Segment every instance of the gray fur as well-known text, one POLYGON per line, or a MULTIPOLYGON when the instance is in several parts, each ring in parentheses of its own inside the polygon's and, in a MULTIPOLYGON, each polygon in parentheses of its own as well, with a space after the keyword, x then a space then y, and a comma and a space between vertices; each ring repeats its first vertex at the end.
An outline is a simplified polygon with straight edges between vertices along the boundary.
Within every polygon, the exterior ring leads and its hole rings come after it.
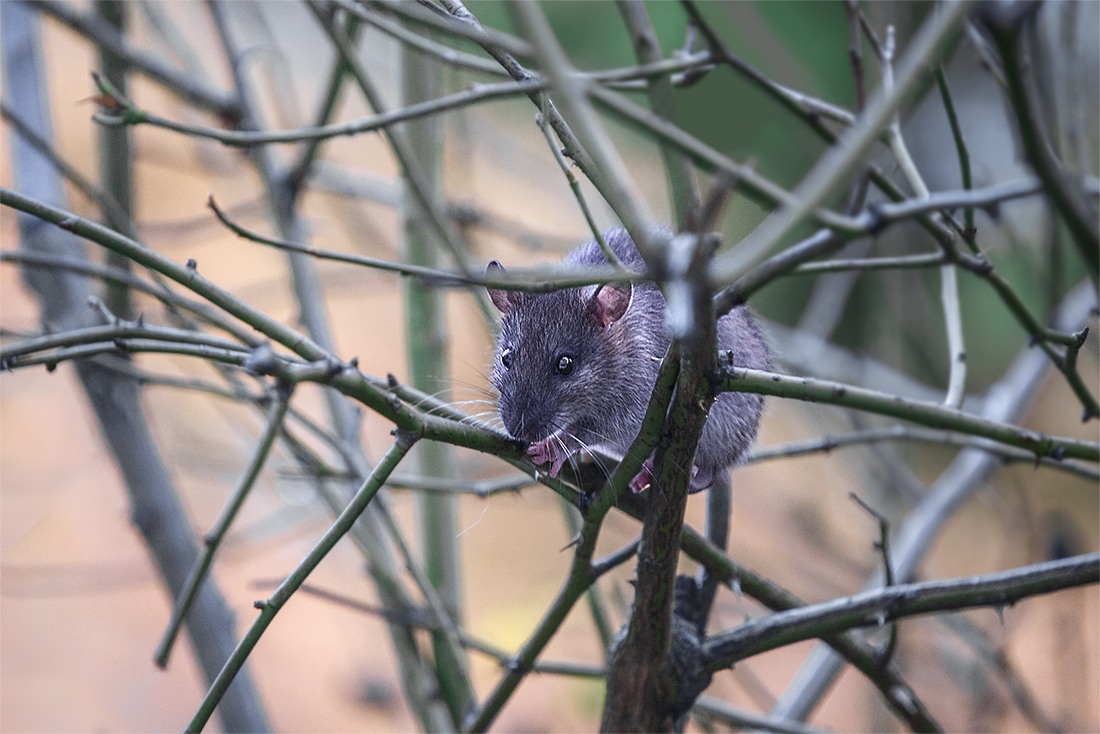
MULTIPOLYGON (((538 442, 566 427, 574 440, 567 447, 571 453, 581 448, 598 449, 621 457, 637 435, 659 367, 670 341, 662 324, 665 300, 652 281, 633 285, 629 306, 622 317, 604 329, 588 308, 595 287, 579 288, 544 294, 512 294, 505 300, 499 291, 492 295, 504 312, 492 380, 500 395, 499 408, 507 430, 517 439, 538 442), (553 369, 563 354, 574 358, 574 372, 564 377, 553 369), (510 350, 511 368, 504 368, 502 356, 510 350)), ((712 407, 694 460, 698 471, 692 482, 692 492, 722 481, 755 436, 762 409, 762 395, 723 392, 712 407)), ((718 321, 718 348, 733 351, 734 364, 757 369, 770 368, 770 356, 759 329, 747 307, 738 307, 718 321)), ((625 229, 614 229, 605 234, 606 241, 624 264, 640 272, 644 270, 643 261, 625 229)), ((599 265, 608 261, 595 241, 580 245, 567 257, 567 263, 599 265)))

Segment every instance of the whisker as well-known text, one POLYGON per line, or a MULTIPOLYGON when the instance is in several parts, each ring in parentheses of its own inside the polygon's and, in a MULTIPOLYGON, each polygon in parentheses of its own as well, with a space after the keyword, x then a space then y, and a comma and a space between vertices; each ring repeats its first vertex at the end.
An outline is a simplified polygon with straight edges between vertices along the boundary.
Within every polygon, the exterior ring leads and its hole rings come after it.
POLYGON ((611 477, 611 473, 606 466, 598 454, 591 445, 585 442, 575 435, 570 436, 580 445, 581 449, 587 452, 591 457, 603 475, 606 481, 610 481, 611 477))

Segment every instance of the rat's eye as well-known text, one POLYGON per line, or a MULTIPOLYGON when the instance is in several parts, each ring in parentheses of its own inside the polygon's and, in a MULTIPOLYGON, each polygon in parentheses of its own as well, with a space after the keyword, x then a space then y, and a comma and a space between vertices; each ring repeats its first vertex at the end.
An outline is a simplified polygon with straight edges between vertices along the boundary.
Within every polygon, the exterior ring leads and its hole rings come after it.
POLYGON ((505 369, 510 369, 512 362, 512 349, 508 348, 503 350, 500 355, 500 359, 501 363, 505 369))
POLYGON ((567 355, 563 355, 559 357, 555 366, 555 371, 562 376, 567 376, 572 373, 574 366, 574 361, 572 357, 567 355))

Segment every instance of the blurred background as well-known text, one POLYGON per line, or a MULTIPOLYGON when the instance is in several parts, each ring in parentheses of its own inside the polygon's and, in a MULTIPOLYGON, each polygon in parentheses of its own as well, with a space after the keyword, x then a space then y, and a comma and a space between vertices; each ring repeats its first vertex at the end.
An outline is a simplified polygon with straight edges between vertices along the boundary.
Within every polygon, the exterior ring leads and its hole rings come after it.
MULTIPOLYGON (((126 492, 70 365, 5 372, 0 379, 0 725, 3 731, 156 731, 182 728, 207 686, 184 638, 164 672, 151 659, 173 604, 130 518, 126 492)), ((1012 608, 915 619, 901 623, 897 656, 905 676, 949 731, 1100 730, 1100 598, 1089 587, 1022 602, 1012 608)), ((877 524, 848 497, 854 491, 897 523, 951 462, 958 448, 898 441, 753 464, 735 471, 730 556, 812 603, 855 592, 880 562, 877 524)), ((356 606, 379 601, 358 550, 345 540, 317 569, 308 584, 341 599, 296 594, 266 633, 249 661, 273 728, 282 731, 414 731, 420 720, 406 707, 386 625, 356 606)), ((947 383, 947 358, 936 269, 781 279, 752 297, 782 370, 934 397, 947 383)), ((240 150, 146 126, 132 127, 133 217, 143 242, 180 263, 193 257, 203 275, 270 315, 298 327, 285 254, 228 233, 204 206, 210 193, 237 223, 274 234, 256 171, 240 150)), ((467 107, 444 115, 443 189, 475 262, 558 262, 589 230, 524 98, 467 107)), ((465 624, 471 634, 513 653, 529 635, 568 573, 570 533, 557 495, 537 485, 518 492, 458 501, 465 624)), ((1000 467, 948 521, 919 570, 928 579, 984 573, 1100 548, 1100 497, 1095 480, 1025 464, 1000 467)), ((701 9, 732 50, 776 81, 849 109, 854 105, 847 16, 843 2, 707 2, 701 9)), ((256 615, 252 606, 289 573, 328 526, 332 514, 278 445, 213 565, 213 576, 237 616, 238 636, 256 615)), ((315 246, 393 260, 402 259, 401 170, 382 136, 369 133, 325 142, 299 209, 315 246)), ((250 456, 263 422, 255 408, 190 390, 151 385, 142 402, 197 536, 209 530, 250 456)), ((820 138, 741 76, 722 67, 676 93, 677 119, 685 130, 790 189, 825 150, 820 138)), ((331 44, 306 7, 290 2, 237 2, 225 5, 272 130, 309 126, 334 60, 331 44)), ((1086 273, 1075 249, 1043 200, 1033 196, 976 214, 980 245, 1032 312, 1044 321, 1086 273)), ((337 263, 316 262, 337 351, 367 373, 408 381, 403 284, 394 275, 337 263)), ((1065 144, 1083 152, 1082 175, 1097 176, 1098 3, 1060 3, 1043 10, 1037 67, 1065 88, 1049 90, 1051 118, 1086 122, 1065 144)), ((100 129, 93 121, 97 52, 88 40, 46 12, 40 26, 49 118, 57 153, 92 181, 100 178, 100 129)), ((978 187, 1027 177, 1006 99, 972 39, 963 34, 946 67, 978 187)), ((124 2, 129 40, 221 88, 232 89, 232 76, 205 3, 124 2)), ((1026 334, 987 283, 959 273, 969 370, 967 394, 979 399, 1026 346, 1026 334)), ((599 727, 603 681, 530 675, 494 725, 497 731, 580 731, 599 727)), ((492 333, 470 293, 445 295, 451 391, 442 397, 473 413, 491 415, 492 333)), ((573 64, 588 71, 636 64, 619 12, 612 3, 542 4, 573 64)), ((935 85, 902 114, 907 142, 932 191, 960 188, 958 158, 935 85)), ((753 658, 716 677, 708 693, 745 708, 768 711, 813 645, 806 642, 753 658)), ((761 447, 890 423, 870 415, 769 398, 759 438, 761 447)), ((848 669, 809 722, 848 732, 899 728, 866 679, 848 669)), ((1020 423, 1035 430, 1096 441, 1096 421, 1081 424, 1081 406, 1060 374, 1051 371, 1020 423)), ((663 165, 654 143, 613 120, 608 129, 655 213, 671 222, 663 165)), ((40 329, 39 309, 14 265, 0 266, 0 319, 9 337, 40 329)), ((604 658, 587 609, 579 604, 543 657, 599 665, 604 658)), ((398 41, 368 25, 358 47, 392 108, 400 104, 398 41)), ((219 121, 133 73, 128 94, 144 109, 181 122, 219 127, 219 121)), ((880 36, 893 23, 901 50, 931 7, 923 3, 868 3, 862 7, 880 36)), ((903 225, 848 247, 851 256, 926 253, 933 245, 918 227, 903 225)), ((646 3, 666 57, 683 45, 688 21, 679 3, 646 3)), ((768 212, 735 195, 718 223, 728 247, 747 235, 768 212)), ((159 374, 215 380, 215 370, 193 358, 142 354, 136 364, 159 374)), ((722 629, 763 612, 760 605, 722 589, 711 628, 722 629)), ((391 424, 364 410, 361 441, 372 463, 388 447, 391 424)), ((631 597, 628 566, 601 580, 618 627, 631 597)), ((605 524, 598 553, 619 549, 638 534, 637 522, 614 513, 605 524)), ((494 457, 459 450, 460 476, 483 479, 510 472, 494 457)), ((416 498, 395 488, 390 503, 410 545, 417 548, 416 498)), ((514 32, 504 3, 471 1, 467 6, 485 26, 514 32)), ((496 661, 470 653, 477 694, 483 698, 501 675, 496 661)), ((350 83, 338 101, 334 122, 372 113, 350 83)), ((295 407, 323 422, 320 390, 306 384, 296 392, 295 407)), ((1087 385, 1097 390, 1097 338, 1089 337, 1079 361, 1087 385)), ((488 79, 465 70, 444 69, 445 94, 488 79)), ((3 186, 18 188, 7 123, 1 149, 3 186)), ((614 216, 586 181, 581 183, 601 228, 615 225, 614 216)), ((68 209, 97 220, 96 202, 68 187, 68 209)), ((3 248, 18 246, 16 217, 0 209, 3 248)), ((159 303, 135 298, 135 308, 153 322, 164 321, 159 303)), ((688 523, 702 528, 704 497, 689 501, 688 523)), ((865 47, 868 90, 878 81, 878 67, 865 47)), ((98 6, 74 2, 65 7, 92 14, 98 6)), ((875 154, 891 176, 892 161, 882 149, 875 154)))

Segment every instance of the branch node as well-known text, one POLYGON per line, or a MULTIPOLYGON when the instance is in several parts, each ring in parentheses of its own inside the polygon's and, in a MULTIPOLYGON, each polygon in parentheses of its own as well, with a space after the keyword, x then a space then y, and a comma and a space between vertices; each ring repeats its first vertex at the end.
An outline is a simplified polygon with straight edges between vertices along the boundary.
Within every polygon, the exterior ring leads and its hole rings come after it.
POLYGON ((242 364, 242 367, 247 371, 255 375, 275 375, 277 371, 278 366, 276 354, 269 343, 264 343, 251 351, 242 364))

